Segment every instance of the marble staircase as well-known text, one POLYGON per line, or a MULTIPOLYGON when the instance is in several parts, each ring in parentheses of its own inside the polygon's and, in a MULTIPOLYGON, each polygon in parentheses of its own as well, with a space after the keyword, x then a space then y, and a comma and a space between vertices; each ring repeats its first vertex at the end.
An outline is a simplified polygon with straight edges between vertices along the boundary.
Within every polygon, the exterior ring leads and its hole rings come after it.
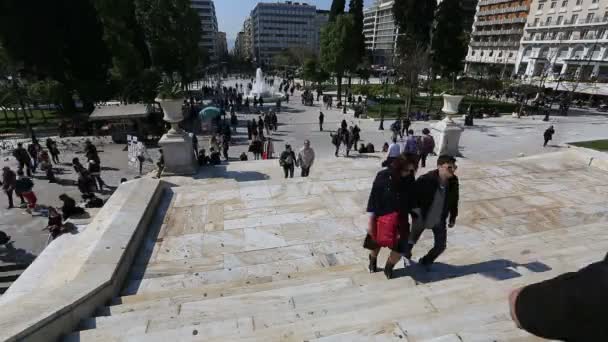
MULTIPOLYGON (((338 341, 534 341, 541 340, 516 328, 508 313, 507 296, 511 289, 571 271, 602 258, 608 249, 606 196, 608 192, 608 172, 590 167, 584 158, 566 152, 484 165, 461 161, 458 172, 461 182, 460 216, 456 227, 448 232, 448 248, 429 273, 413 262, 398 264, 396 279, 387 280, 382 273, 370 274, 366 270, 367 252, 361 247, 366 225, 365 206, 373 178, 379 167, 379 158, 318 160, 309 179, 282 179, 276 160, 234 163, 221 170, 208 170, 217 178, 209 179, 170 178, 176 186, 164 195, 152 226, 120 295, 98 309, 95 316, 82 320, 78 330, 63 339, 67 341, 338 341)), ((414 257, 422 256, 432 244, 432 234, 426 232, 414 251, 414 257)), ((381 267, 388 253, 384 249, 379 258, 381 267)))

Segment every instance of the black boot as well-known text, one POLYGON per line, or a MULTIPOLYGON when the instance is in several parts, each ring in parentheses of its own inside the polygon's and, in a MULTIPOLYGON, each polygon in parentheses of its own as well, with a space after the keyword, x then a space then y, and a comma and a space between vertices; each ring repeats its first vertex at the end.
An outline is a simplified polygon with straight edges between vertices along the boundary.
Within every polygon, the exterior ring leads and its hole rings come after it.
POLYGON ((369 264, 368 268, 370 273, 376 273, 377 271, 377 257, 373 257, 370 253, 369 258, 369 264))
POLYGON ((384 273, 387 279, 392 279, 393 275, 393 269, 395 265, 394 264, 390 264, 387 260, 387 262, 384 269, 384 273))

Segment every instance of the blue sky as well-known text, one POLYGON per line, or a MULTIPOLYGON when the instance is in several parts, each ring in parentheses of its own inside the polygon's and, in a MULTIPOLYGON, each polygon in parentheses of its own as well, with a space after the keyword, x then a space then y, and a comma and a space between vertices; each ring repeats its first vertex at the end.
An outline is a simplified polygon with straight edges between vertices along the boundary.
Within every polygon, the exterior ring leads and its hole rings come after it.
MULTIPOLYGON (((232 49, 236 36, 242 27, 243 22, 257 2, 276 2, 278 1, 267 0, 263 1, 257 0, 214 0, 218 22, 219 30, 226 32, 229 49, 232 49)), ((305 2, 314 6, 315 4, 318 9, 323 9, 328 10, 331 6, 332 0, 294 0, 292 1, 305 2)), ((365 6, 367 7, 373 3, 373 0, 365 0, 365 6)), ((350 1, 346 1, 347 5, 350 1)))

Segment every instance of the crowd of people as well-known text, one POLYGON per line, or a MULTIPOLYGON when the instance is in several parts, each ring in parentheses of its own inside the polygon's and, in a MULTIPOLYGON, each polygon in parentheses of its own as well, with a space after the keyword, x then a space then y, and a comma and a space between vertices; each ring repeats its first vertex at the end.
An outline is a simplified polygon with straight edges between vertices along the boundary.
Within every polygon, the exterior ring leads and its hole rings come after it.
POLYGON ((102 192, 106 185, 101 177, 101 161, 97 149, 89 139, 85 141, 82 151, 88 162, 85 168, 78 158, 74 158, 71 164, 75 172, 76 178, 75 182, 82 196, 83 202, 82 206, 77 206, 75 200, 66 194, 59 195, 59 199, 63 204, 59 210, 53 207, 40 204, 36 195, 34 178, 40 170, 46 175, 40 178, 46 178, 50 184, 59 182, 55 175, 57 167, 60 163, 60 151, 54 139, 48 138, 45 144, 45 150, 34 136, 26 148, 22 147, 25 143, 19 142, 12 153, 17 163, 16 172, 8 166, 3 167, 0 185, 8 200, 8 209, 15 209, 14 194, 20 201, 19 206, 30 214, 47 215, 50 223, 45 227, 53 238, 59 235, 64 227, 63 220, 67 219, 72 216, 81 214, 85 212, 83 206, 89 208, 95 208, 103 206, 103 200, 95 195, 95 192, 102 192))

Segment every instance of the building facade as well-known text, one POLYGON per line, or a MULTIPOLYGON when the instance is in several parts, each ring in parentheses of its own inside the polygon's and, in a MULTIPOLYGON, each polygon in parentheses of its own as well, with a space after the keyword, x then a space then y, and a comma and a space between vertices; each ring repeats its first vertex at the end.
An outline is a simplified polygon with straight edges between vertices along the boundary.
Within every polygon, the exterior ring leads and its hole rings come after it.
POLYGON ((376 0, 371 7, 364 10, 364 16, 363 31, 365 38, 365 45, 367 50, 371 53, 373 65, 384 66, 390 67, 394 65, 394 60, 397 50, 397 39, 399 32, 393 16, 393 10, 394 0, 376 0))
POLYGON ((465 74, 481 74, 486 75, 490 73, 508 76, 512 74, 517 60, 517 55, 530 9, 531 0, 479 0, 472 29, 465 67, 465 74))
POLYGON ((234 55, 244 60, 252 60, 253 55, 251 18, 249 16, 244 22, 242 30, 238 32, 235 43, 234 55))
POLYGON ((258 3, 251 13, 251 46, 253 61, 259 64, 270 64, 274 55, 278 54, 284 50, 291 48, 305 49, 318 54, 320 47, 320 31, 324 23, 325 15, 321 10, 318 14, 316 7, 305 3, 287 1, 283 3, 258 3))
POLYGON ((201 24, 202 32, 199 44, 205 51, 211 61, 217 61, 219 58, 218 49, 218 26, 215 8, 214 4, 212 0, 191 0, 191 7, 196 10, 199 16, 201 24))
POLYGON ((606 80, 608 76, 608 38, 607 34, 608 24, 608 0, 535 0, 532 4, 532 8, 518 54, 516 71, 518 75, 525 78, 538 77, 551 80, 560 78, 574 80, 585 80, 599 79, 606 80))
MULTIPOLYGON (((394 19, 393 10, 394 0, 375 0, 374 4, 370 7, 364 10, 364 32, 366 48, 371 53, 372 59, 372 64, 380 66, 393 67, 397 50, 397 42, 399 34, 399 29, 394 19)), ((477 0, 459 0, 464 16, 462 19, 464 23, 465 31, 470 32, 473 23, 477 0)), ((441 5, 441 0, 439 0, 437 5, 441 5)))
POLYGON ((226 58, 228 54, 228 52, 227 37, 225 32, 218 32, 217 35, 216 44, 216 49, 219 61, 220 60, 222 60, 226 58))

